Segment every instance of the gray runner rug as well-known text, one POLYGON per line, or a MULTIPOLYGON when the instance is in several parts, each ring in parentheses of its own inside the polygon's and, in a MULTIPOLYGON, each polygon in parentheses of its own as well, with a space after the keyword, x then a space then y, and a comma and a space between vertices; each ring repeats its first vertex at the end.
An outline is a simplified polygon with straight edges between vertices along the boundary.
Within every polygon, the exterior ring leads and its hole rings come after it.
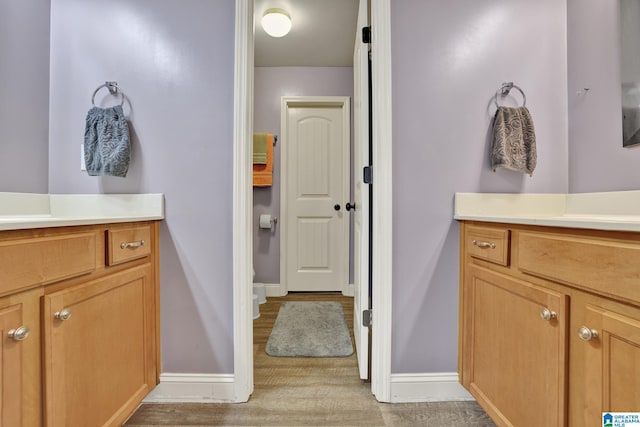
POLYGON ((353 347, 342 306, 339 302, 321 302, 296 301, 283 303, 281 307, 266 346, 266 353, 271 356, 282 357, 344 357, 353 354, 353 347))

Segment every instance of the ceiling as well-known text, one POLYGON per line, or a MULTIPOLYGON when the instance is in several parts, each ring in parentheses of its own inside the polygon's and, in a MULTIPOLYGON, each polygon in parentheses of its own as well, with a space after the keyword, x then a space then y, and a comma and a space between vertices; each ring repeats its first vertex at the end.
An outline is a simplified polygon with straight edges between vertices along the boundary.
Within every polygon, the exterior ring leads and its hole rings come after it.
POLYGON ((359 0, 254 0, 255 18, 255 67, 294 66, 330 66, 339 67, 352 66, 359 0), (282 8, 288 12, 292 20, 292 31, 282 38, 274 38, 266 34, 262 28, 260 22, 262 16, 268 8, 282 8))

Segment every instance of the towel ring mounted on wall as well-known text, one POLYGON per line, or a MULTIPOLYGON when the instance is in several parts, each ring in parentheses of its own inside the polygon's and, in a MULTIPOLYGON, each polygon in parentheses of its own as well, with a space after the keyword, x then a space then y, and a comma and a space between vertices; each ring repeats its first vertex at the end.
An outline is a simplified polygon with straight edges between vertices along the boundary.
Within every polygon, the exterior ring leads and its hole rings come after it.
POLYGON ((92 96, 91 101, 93 106, 95 106, 95 97, 97 93, 101 88, 106 87, 111 95, 117 96, 119 94, 121 98, 120 106, 124 105, 124 94, 118 86, 117 82, 113 81, 108 81, 96 88, 92 96))
POLYGON ((508 82, 502 84, 500 89, 497 90, 494 97, 494 100, 496 107, 499 107, 498 100, 498 95, 501 95, 503 97, 509 95, 510 91, 515 88, 521 93, 523 100, 522 107, 526 106, 526 96, 522 89, 516 85, 512 82, 508 82))

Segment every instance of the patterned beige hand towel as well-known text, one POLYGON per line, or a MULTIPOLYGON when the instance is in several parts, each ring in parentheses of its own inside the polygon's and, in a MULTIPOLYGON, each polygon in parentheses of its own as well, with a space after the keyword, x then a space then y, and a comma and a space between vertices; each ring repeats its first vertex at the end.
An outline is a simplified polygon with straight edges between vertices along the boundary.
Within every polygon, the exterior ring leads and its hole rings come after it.
POLYGON ((498 166, 507 169, 532 175, 535 168, 537 160, 536 139, 534 127, 530 112, 526 107, 501 107, 496 110, 493 126, 493 141, 491 153, 491 166, 494 172, 498 166))

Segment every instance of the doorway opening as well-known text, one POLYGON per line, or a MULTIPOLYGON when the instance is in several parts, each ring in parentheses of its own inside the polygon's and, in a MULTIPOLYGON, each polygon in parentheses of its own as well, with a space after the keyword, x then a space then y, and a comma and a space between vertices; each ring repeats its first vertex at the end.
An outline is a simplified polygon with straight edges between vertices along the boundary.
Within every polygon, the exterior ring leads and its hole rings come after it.
MULTIPOLYGON (((234 139, 234 222, 233 226, 234 240, 233 256, 234 260, 234 387, 235 401, 247 401, 253 389, 252 265, 253 237, 251 178, 251 154, 253 127, 253 0, 236 0, 236 39, 234 139)), ((373 131, 373 157, 376 168, 374 179, 376 183, 373 207, 376 213, 373 223, 375 247, 373 253, 374 293, 372 297, 376 321, 373 335, 372 376, 371 390, 379 401, 390 401, 391 309, 391 250, 392 246, 391 165, 391 139, 390 19, 390 0, 371 0, 371 23, 374 28, 372 54, 375 59, 372 67, 374 96, 373 131)))

